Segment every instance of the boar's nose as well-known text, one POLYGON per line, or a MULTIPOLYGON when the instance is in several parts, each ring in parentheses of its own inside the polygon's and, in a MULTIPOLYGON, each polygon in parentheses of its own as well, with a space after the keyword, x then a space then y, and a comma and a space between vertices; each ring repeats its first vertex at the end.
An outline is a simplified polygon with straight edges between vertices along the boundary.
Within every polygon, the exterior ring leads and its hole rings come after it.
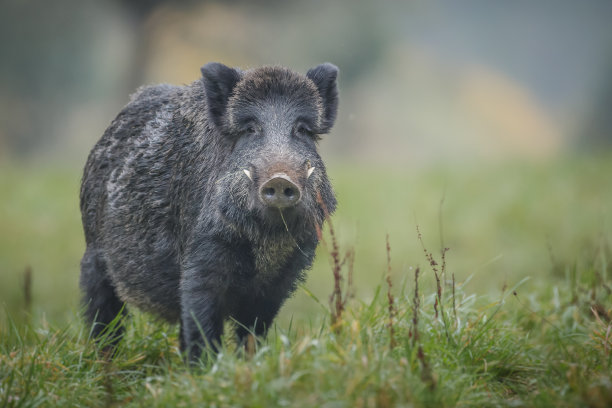
POLYGON ((292 182, 288 175, 282 174, 276 174, 271 178, 262 184, 259 190, 259 194, 261 199, 264 204, 270 207, 283 208, 291 207, 297 204, 301 197, 301 192, 298 186, 292 182))

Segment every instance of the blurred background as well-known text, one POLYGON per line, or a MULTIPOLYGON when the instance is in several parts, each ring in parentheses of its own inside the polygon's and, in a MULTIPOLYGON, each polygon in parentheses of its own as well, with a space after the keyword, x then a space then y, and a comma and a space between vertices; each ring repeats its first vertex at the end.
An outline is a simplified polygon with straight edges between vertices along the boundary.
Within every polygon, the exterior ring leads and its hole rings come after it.
MULTIPOLYGON (((22 309, 56 322, 73 319, 78 307, 78 270, 84 245, 78 207, 79 178, 89 150, 138 86, 153 83, 186 84, 199 79, 201 66, 211 60, 245 68, 268 64, 284 65, 302 72, 326 60, 339 66, 340 108, 335 128, 319 145, 341 203, 333 222, 343 251, 354 248, 356 299, 368 301, 386 270, 385 239, 389 234, 393 276, 398 283, 411 278, 414 266, 428 266, 415 228, 418 224, 427 249, 439 257, 441 247, 449 247, 447 266, 461 282, 471 276, 470 291, 493 294, 529 275, 533 284, 551 284, 568 272, 565 261, 579 262, 584 252, 602 251, 609 239, 612 197, 612 3, 606 0, 574 1, 569 0, 494 2, 482 0, 391 1, 267 1, 57 0, 52 2, 4 0, 0 7, 0 319, 19 318, 22 309)), ((326 304, 333 282, 323 247, 305 287, 326 304)), ((318 305, 302 289, 283 311, 280 319, 307 318, 318 305)))

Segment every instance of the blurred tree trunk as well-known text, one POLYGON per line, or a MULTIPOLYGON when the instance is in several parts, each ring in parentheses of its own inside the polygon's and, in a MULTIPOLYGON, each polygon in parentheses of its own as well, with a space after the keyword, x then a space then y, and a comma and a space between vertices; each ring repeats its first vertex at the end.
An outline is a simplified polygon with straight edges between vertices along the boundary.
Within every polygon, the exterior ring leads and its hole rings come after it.
POLYGON ((581 145, 588 150, 593 149, 605 148, 608 149, 612 148, 612 58, 610 58, 610 62, 604 78, 600 82, 601 86, 595 97, 593 106, 589 114, 587 114, 586 122, 582 128, 583 129, 578 139, 581 145))
POLYGON ((159 6, 166 4, 172 5, 172 7, 188 7, 194 5, 196 0, 177 0, 173 1, 165 0, 117 0, 128 14, 133 26, 134 40, 134 47, 130 71, 128 74, 127 83, 128 89, 132 92, 144 83, 147 67, 152 51, 153 44, 151 40, 152 30, 151 26, 147 24, 150 17, 159 6))
POLYGON ((145 75, 147 63, 151 53, 151 34, 146 22, 155 9, 164 2, 161 0, 116 0, 128 14, 134 37, 133 44, 134 44, 130 67, 130 71, 127 75, 126 85, 129 92, 132 92, 141 85, 145 75))

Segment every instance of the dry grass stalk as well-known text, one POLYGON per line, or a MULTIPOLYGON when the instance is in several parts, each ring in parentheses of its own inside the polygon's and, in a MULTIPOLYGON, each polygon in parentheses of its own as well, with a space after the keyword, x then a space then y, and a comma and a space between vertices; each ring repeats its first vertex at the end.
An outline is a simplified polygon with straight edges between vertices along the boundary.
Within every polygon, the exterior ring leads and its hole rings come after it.
POLYGON ((26 312, 31 312, 32 298, 32 268, 29 266, 27 266, 24 271, 24 283, 23 287, 24 293, 24 307, 26 312))
POLYGON ((332 261, 332 271, 334 282, 333 290, 329 300, 330 304, 331 318, 331 323, 334 330, 339 331, 343 313, 347 302, 352 295, 353 276, 354 254, 354 249, 350 248, 345 252, 344 256, 340 256, 340 251, 335 231, 326 206, 319 193, 317 200, 324 212, 325 219, 328 224, 331 248, 327 243, 323 236, 322 232, 318 225, 315 225, 318 236, 328 250, 332 261), (342 284, 343 278, 342 269, 346 264, 347 268, 347 283, 343 291, 342 284))
POLYGON ((419 338, 418 326, 419 318, 418 311, 419 313, 420 301, 419 294, 418 281, 420 270, 418 266, 415 271, 415 287, 413 299, 413 312, 412 327, 409 335, 412 339, 412 344, 414 348, 419 338))
MULTIPOLYGON (((438 306, 442 300, 442 287, 440 275, 438 268, 438 264, 435 260, 432 253, 427 250, 423 242, 421 233, 418 224, 416 227, 419 240, 423 249, 425 255, 433 271, 436 280, 437 294, 434 304, 435 318, 437 319, 439 314, 438 310, 438 306)), ((443 251, 444 256, 445 251, 443 251)))
POLYGON ((417 353, 417 357, 420 363, 421 367, 421 380, 428 385, 429 389, 433 391, 436 387, 436 381, 432 373, 432 371, 421 345, 419 345, 417 353))
POLYGON ((387 291, 388 306, 389 320, 388 325, 390 340, 390 348, 393 349, 396 345, 395 337, 394 320, 396 313, 394 298, 392 292, 391 265, 391 259, 390 255, 391 251, 389 240, 389 236, 387 233, 386 238, 387 264, 387 275, 386 273, 387 291))

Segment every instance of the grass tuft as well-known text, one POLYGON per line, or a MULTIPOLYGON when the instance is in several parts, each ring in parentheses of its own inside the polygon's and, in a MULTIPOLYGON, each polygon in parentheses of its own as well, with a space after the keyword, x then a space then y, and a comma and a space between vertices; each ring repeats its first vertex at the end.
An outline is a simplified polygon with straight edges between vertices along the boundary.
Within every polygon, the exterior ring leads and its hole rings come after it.
POLYGON ((317 317, 323 324, 294 324, 287 330, 277 326, 250 358, 245 358, 243 349, 225 338, 220 352, 209 364, 192 368, 185 365, 179 353, 177 329, 137 313, 125 321, 125 339, 118 344, 113 359, 106 359, 76 315, 72 324, 57 328, 44 320, 17 325, 10 317, 0 336, 0 405, 9 407, 42 405, 63 406, 324 406, 486 406, 509 405, 548 406, 608 406, 612 400, 612 356, 611 327, 612 301, 603 286, 611 283, 601 269, 602 261, 595 259, 576 271, 574 277, 558 283, 554 291, 557 301, 546 301, 543 292, 517 294, 524 281, 503 292, 498 301, 466 292, 464 282, 455 287, 456 300, 450 295, 439 298, 436 283, 429 287, 421 282, 420 269, 414 269, 414 280, 400 287, 401 295, 389 301, 390 286, 387 280, 387 296, 376 296, 370 301, 356 301, 346 305, 342 317, 343 331, 328 323, 323 310, 317 317), (447 331, 440 316, 447 310, 457 315, 456 324, 447 331), (441 305, 436 319, 435 302, 441 305), (455 300, 456 311, 450 307, 455 300))

